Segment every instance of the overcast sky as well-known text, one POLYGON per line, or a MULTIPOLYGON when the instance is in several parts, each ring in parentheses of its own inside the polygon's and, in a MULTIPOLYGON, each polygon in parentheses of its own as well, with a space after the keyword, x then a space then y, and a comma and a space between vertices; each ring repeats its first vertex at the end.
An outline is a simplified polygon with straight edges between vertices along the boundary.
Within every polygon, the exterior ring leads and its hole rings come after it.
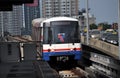
MULTIPOLYGON (((96 18, 96 22, 98 23, 105 22, 109 22, 107 23, 112 24, 114 22, 118 22, 118 0, 88 0, 89 2, 90 13, 94 15, 96 18)), ((86 0, 80 0, 80 6, 79 4, 80 9, 85 8, 86 8, 86 0)))

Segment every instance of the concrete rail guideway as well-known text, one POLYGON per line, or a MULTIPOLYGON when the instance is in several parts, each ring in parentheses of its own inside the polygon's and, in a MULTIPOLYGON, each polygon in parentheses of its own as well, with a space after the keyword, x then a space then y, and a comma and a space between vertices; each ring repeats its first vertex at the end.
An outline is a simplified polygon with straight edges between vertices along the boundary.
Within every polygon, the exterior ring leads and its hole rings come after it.
MULTIPOLYGON (((118 60, 119 60, 119 48, 118 50, 119 47, 112 44, 107 43, 98 39, 96 39, 90 38, 89 41, 89 45, 87 46, 90 46, 91 47, 99 50, 106 54, 107 54, 112 57, 118 60)), ((86 43, 86 37, 82 36, 81 35, 81 39, 82 43, 88 45, 86 43)))
MULTIPOLYGON (((90 38, 89 41, 89 46, 86 42, 86 37, 82 36, 81 35, 81 39, 83 46, 82 44, 83 49, 82 47, 83 53, 83 57, 88 60, 84 60, 86 61, 90 61, 91 63, 90 67, 86 68, 85 70, 89 72, 93 77, 95 74, 95 78, 96 78, 97 75, 100 76, 98 75, 102 75, 101 74, 105 76, 105 78, 119 78, 120 71, 120 67, 119 52, 119 47, 115 45, 102 41, 98 39, 90 38)), ((85 61, 84 65, 86 63, 85 61)), ((100 77, 97 77, 98 78, 100 77)))

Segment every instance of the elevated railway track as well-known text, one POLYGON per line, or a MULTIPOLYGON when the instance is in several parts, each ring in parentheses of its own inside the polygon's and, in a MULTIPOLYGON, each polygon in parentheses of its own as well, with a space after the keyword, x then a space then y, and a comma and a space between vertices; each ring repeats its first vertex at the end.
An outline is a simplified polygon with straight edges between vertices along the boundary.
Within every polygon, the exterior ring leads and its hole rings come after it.
POLYGON ((63 70, 65 69, 58 71, 57 71, 53 68, 51 66, 50 67, 48 63, 44 61, 39 57, 42 55, 36 52, 38 50, 35 50, 37 46, 34 45, 34 41, 28 40, 24 38, 20 37, 9 37, 8 40, 10 41, 6 42, 1 42, 0 45, 0 54, 3 54, 1 55, 0 56, 0 77, 3 78, 80 78, 84 77, 87 78, 87 76, 88 74, 83 70, 79 68, 75 68, 70 70, 63 70), (36 56, 37 54, 37 58, 36 56), (4 50, 5 49, 7 50, 4 50))
POLYGON ((9 41, 12 42, 30 42, 34 41, 30 38, 32 37, 20 36, 7 36, 7 38, 6 38, 9 43, 9 41))
POLYGON ((86 39, 83 35, 81 38, 81 40, 83 45, 82 45, 84 62, 83 64, 84 66, 84 64, 89 62, 90 63, 88 67, 85 67, 85 70, 89 72, 90 74, 91 72, 92 77, 99 78, 99 77, 101 78, 101 76, 107 78, 119 78, 120 70, 120 66, 119 53, 118 46, 111 44, 108 43, 100 40, 99 39, 95 39, 91 38, 89 40, 89 45, 86 44, 86 39))
MULTIPOLYGON (((113 45, 102 41, 97 39, 90 39, 89 43, 91 44, 87 45, 86 44, 86 39, 85 37, 81 37, 82 45, 83 54, 83 58, 85 58, 85 60, 81 60, 84 62, 79 64, 82 64, 85 68, 84 67, 85 71, 84 70, 82 71, 78 68, 71 69, 69 70, 64 70, 56 71, 56 70, 51 68, 48 64, 39 61, 30 64, 35 67, 31 69, 24 69, 24 66, 21 70, 21 68, 14 69, 14 68, 6 71, 10 71, 10 73, 5 73, 7 74, 0 73, 0 76, 1 74, 2 78, 6 78, 6 77, 3 76, 8 76, 7 78, 17 77, 28 77, 25 74, 33 72, 33 75, 31 77, 33 76, 33 78, 47 78, 51 77, 56 78, 62 77, 60 78, 82 78, 84 73, 85 78, 115 78, 119 78, 120 70, 120 62, 118 58, 118 46, 113 45), (20 72, 24 70, 25 73, 22 73, 20 72), (46 66, 48 66, 49 69, 46 69, 46 66), (26 71, 28 70, 33 70, 31 71, 26 71), (46 73, 48 73, 48 74, 46 77, 46 73), (32 71, 35 70, 34 72, 32 71), (18 73, 13 73, 16 72, 18 73), (49 71, 51 72, 48 72, 49 71), (50 75, 51 74, 53 75, 50 75)), ((31 40, 24 37, 8 37, 9 41, 14 41, 20 43, 26 43, 26 47, 27 47, 27 43, 31 42, 35 42, 31 40)), ((24 59, 20 61, 32 59, 28 57, 30 56, 24 57, 27 55, 25 54, 26 55, 22 57, 20 57, 24 59)), ((31 53, 32 58, 35 59, 35 58, 34 54, 31 53)), ((3 63, 0 64, 1 70, 3 70, 2 67, 4 65, 2 65, 3 63)), ((18 67, 21 67, 21 64, 17 64, 18 67)), ((4 62, 4 60, 9 61, 9 57, 8 59, 3 59, 4 62)), ((16 59, 12 59, 12 60, 17 61, 16 59)), ((1 42, 1 46, 2 47, 2 44, 1 42)), ((20 58, 15 57, 18 59, 20 58)), ((33 47, 35 47, 34 44, 33 47)), ((41 60, 40 58, 38 59, 41 60)), ((3 49, 1 48, 1 50, 3 49)), ((25 51, 27 50, 23 50, 25 51)), ((24 52, 26 53, 28 52, 24 52)), ((38 55, 40 56, 40 54, 38 55)), ((38 60, 37 58, 36 60, 38 60)), ((14 67, 13 65, 12 67, 14 67)), ((14 46, 14 43, 13 44, 14 46)))
POLYGON ((120 58, 119 57, 119 53, 118 46, 110 44, 106 42, 102 41, 98 39, 90 38, 89 41, 89 45, 86 45, 86 37, 82 36, 81 35, 81 40, 84 46, 85 45, 95 49, 102 51, 101 52, 102 54, 102 52, 116 59, 120 58))

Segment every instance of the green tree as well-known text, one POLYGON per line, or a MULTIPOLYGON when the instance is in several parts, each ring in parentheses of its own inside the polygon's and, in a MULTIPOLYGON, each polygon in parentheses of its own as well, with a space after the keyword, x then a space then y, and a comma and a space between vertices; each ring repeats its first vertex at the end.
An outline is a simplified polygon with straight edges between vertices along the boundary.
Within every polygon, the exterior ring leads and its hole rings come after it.
POLYGON ((91 24, 90 27, 91 31, 93 29, 97 29, 97 25, 95 24, 91 24))
POLYGON ((102 30, 110 29, 111 27, 111 25, 107 23, 100 23, 99 22, 98 27, 102 27, 102 30))

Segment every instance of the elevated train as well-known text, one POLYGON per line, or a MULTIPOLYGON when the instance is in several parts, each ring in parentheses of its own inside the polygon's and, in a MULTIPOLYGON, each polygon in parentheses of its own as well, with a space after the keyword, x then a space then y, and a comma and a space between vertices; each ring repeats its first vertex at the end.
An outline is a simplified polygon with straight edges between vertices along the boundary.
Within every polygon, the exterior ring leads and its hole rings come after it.
POLYGON ((33 31, 37 33, 34 33, 34 39, 40 40, 41 41, 43 45, 42 52, 42 59, 46 61, 49 61, 55 59, 53 60, 60 61, 73 60, 80 60, 82 55, 80 39, 79 27, 79 23, 78 20, 70 17, 54 17, 46 19, 45 19, 41 21, 40 21, 41 19, 32 20, 34 21, 33 26, 34 26, 36 30, 33 31), (39 25, 40 26, 35 26, 35 25, 39 25), (38 33, 36 32, 39 31, 38 33))

